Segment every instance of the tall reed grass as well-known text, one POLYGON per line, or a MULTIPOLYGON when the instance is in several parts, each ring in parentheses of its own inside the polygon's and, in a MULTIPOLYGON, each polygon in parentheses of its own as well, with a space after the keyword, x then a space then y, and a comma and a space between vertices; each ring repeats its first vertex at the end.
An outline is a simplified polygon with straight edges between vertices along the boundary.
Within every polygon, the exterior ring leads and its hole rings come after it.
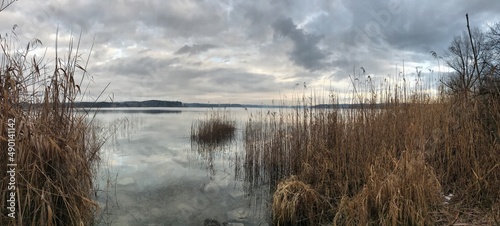
POLYGON ((84 61, 78 48, 73 49, 73 38, 70 42, 64 57, 58 55, 50 62, 33 54, 34 48, 41 45, 40 40, 34 40, 25 47, 18 47, 18 39, 14 36, 2 36, 0 43, 2 49, 0 61, 0 148, 2 155, 0 159, 0 171, 4 172, 0 178, 0 198, 1 208, 0 225, 92 225, 97 206, 94 200, 94 178, 99 160, 99 150, 101 143, 95 133, 85 121, 85 115, 76 114, 72 105, 80 93, 81 83, 86 72, 84 61), (6 174, 8 161, 7 154, 7 121, 11 118, 15 119, 15 148, 16 178, 15 196, 17 197, 15 219, 7 216, 6 202, 10 191, 6 190, 9 180, 6 174))
MULTIPOLYGON (((273 196, 273 224, 278 225, 317 225, 322 223, 338 225, 422 225, 449 224, 454 222, 498 224, 500 201, 500 153, 498 126, 500 118, 500 102, 498 98, 484 97, 461 99, 443 94, 432 99, 419 86, 414 90, 408 89, 403 96, 398 88, 383 90, 387 99, 362 103, 360 109, 315 108, 313 103, 302 100, 302 106, 291 110, 282 109, 254 114, 246 124, 244 132, 246 155, 244 164, 246 184, 250 188, 269 187, 273 196), (473 216, 464 213, 470 210, 482 213, 473 216), (452 193, 454 197, 445 203, 445 195, 452 193)), ((353 93, 353 103, 359 103, 368 98, 353 93)))
POLYGON ((214 111, 207 112, 204 119, 200 119, 193 122, 191 128, 191 140, 201 145, 206 146, 210 146, 219 145, 231 140, 234 139, 236 130, 236 121, 232 119, 229 112, 225 109, 222 110, 218 109, 214 111))

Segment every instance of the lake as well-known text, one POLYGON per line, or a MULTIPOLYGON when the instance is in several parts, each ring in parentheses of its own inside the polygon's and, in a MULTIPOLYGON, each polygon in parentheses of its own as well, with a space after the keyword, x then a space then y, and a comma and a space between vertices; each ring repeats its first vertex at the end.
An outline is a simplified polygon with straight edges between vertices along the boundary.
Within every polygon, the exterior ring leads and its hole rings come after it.
POLYGON ((244 172, 241 166, 245 155, 241 131, 252 110, 233 108, 228 109, 232 118, 236 120, 238 130, 234 141, 207 151, 190 142, 190 132, 193 121, 205 118, 211 109, 201 108, 121 108, 119 109, 102 109, 92 122, 98 127, 99 136, 107 139, 102 149, 102 161, 97 178, 98 190, 98 201, 101 208, 98 218, 99 225, 200 225, 207 219, 214 219, 222 223, 226 222, 230 225, 266 225, 270 214, 267 198, 263 198, 257 192, 250 195, 244 181, 244 172))

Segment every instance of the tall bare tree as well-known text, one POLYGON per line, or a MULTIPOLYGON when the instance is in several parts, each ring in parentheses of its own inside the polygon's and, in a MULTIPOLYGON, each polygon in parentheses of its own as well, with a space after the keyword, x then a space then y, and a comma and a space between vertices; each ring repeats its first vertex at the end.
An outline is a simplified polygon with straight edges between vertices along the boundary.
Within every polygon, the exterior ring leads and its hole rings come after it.
POLYGON ((495 67, 495 75, 500 78, 500 22, 498 22, 491 26, 490 27, 489 31, 487 34, 488 43, 489 43, 491 50, 493 53, 493 58, 492 67, 495 67))
POLYGON ((444 83, 454 93, 468 96, 470 93, 479 91, 478 87, 481 82, 481 79, 488 73, 491 68, 491 64, 493 55, 490 46, 487 42, 485 33, 477 28, 471 29, 470 36, 465 30, 461 35, 455 36, 446 53, 446 62, 448 66, 454 70, 453 75, 448 78, 444 83), (477 58, 477 63, 475 62, 475 58, 477 58), (474 51, 473 49, 471 43, 474 47, 474 51))
POLYGON ((500 21, 492 25, 486 34, 487 44, 491 53, 491 58, 489 64, 489 69, 488 74, 484 78, 484 83, 481 88, 481 94, 492 94, 500 97, 500 21))

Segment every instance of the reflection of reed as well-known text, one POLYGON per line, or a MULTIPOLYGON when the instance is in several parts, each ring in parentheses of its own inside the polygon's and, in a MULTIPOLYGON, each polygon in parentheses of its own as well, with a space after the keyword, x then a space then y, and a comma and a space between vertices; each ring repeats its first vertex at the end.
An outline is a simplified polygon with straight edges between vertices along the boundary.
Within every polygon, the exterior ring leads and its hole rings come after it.
POLYGON ((212 179, 215 175, 216 171, 213 166, 218 155, 224 155, 228 153, 231 148, 235 143, 236 125, 236 121, 232 120, 230 117, 229 111, 223 110, 218 110, 207 113, 206 114, 204 119, 193 121, 191 128, 191 149, 194 150, 206 161, 208 170, 212 179))
MULTIPOLYGON (((206 167, 211 179, 214 179, 217 171, 216 168, 216 160, 225 158, 226 157, 230 158, 231 150, 235 145, 235 141, 228 141, 224 143, 220 143, 216 145, 210 144, 210 145, 193 141, 191 143, 191 150, 197 153, 198 156, 206 163, 206 167)), ((238 169, 238 167, 235 167, 235 173, 238 169)))
POLYGON ((202 159, 205 164, 211 180, 214 180, 221 169, 225 171, 228 169, 234 172, 225 175, 232 174, 234 181, 243 181, 243 188, 246 198, 254 212, 255 216, 259 216, 269 218, 269 201, 272 195, 270 188, 276 185, 283 177, 291 172, 290 167, 282 157, 290 157, 287 148, 279 148, 289 146, 293 138, 282 139, 281 134, 285 134, 289 127, 291 115, 287 115, 288 119, 283 118, 280 125, 271 123, 279 116, 275 113, 268 112, 268 116, 264 117, 263 115, 257 120, 247 123, 243 137, 236 135, 243 135, 235 133, 236 129, 236 122, 231 120, 228 116, 228 112, 215 111, 217 112, 206 113, 204 120, 198 120, 192 123, 191 132, 191 150, 196 153, 198 157, 202 159), (243 141, 245 153, 238 152, 239 141, 243 141), (279 152, 274 152, 264 151, 270 148, 277 149, 279 152))
POLYGON ((125 139, 130 141, 134 134, 138 132, 140 127, 144 122, 142 118, 133 115, 129 115, 131 116, 118 118, 111 121, 107 121, 100 119, 93 119, 93 125, 97 127, 100 135, 106 141, 104 145, 112 150, 116 150, 120 146, 118 141, 121 139, 125 139))

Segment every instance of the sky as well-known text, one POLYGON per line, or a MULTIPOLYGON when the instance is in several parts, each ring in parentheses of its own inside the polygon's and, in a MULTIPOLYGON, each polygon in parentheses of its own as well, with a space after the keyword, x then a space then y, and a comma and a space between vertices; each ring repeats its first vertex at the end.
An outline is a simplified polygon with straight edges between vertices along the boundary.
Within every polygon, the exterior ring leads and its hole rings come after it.
POLYGON ((0 34, 10 35, 14 26, 20 47, 37 37, 43 44, 32 52, 38 56, 44 55, 48 62, 53 62, 57 37, 59 56, 67 54, 71 36, 80 41, 79 51, 86 62, 89 53, 87 68, 88 73, 83 85, 84 100, 114 101, 137 100, 172 100, 193 103, 232 103, 269 104, 277 101, 290 100, 304 93, 311 95, 333 94, 340 97, 347 95, 362 81, 381 86, 387 81, 400 82, 404 63, 406 80, 416 82, 416 71, 420 70, 426 81, 437 81, 438 73, 450 70, 431 56, 430 51, 434 51, 441 56, 445 56, 445 51, 452 39, 466 29, 465 13, 469 14, 471 26, 486 29, 488 24, 500 22, 500 0, 455 0, 443 1, 377 0, 363 1, 341 0, 316 0, 304 1, 282 0, 157 0, 145 1, 123 0, 90 0, 86 1, 54 0, 41 1, 31 0, 18 0, 0 13, 0 34))

